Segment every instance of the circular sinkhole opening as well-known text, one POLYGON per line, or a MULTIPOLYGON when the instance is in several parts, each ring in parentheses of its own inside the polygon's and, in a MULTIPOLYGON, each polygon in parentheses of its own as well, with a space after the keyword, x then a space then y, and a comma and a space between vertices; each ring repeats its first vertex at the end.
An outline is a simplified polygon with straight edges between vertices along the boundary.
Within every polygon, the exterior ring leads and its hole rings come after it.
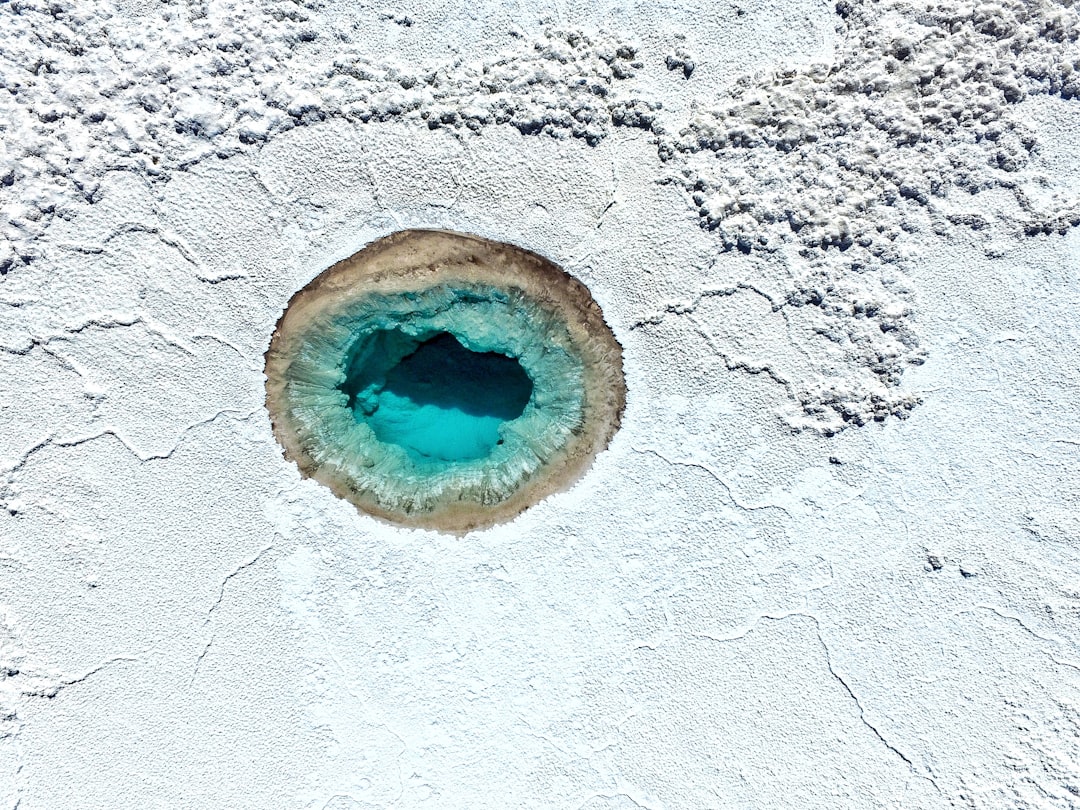
POLYGON ((266 356, 267 402, 276 438, 301 471, 366 512, 395 523, 459 533, 509 519, 548 495, 572 485, 617 430, 626 398, 621 349, 586 287, 546 258, 511 245, 448 231, 408 230, 381 239, 322 273, 294 296, 279 321, 266 356))

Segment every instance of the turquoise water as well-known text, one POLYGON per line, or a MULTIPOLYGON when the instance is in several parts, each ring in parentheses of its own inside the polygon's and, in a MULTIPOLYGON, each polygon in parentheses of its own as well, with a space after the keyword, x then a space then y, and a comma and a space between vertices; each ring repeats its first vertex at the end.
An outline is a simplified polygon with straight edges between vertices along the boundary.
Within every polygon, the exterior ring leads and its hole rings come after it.
POLYGON ((404 447, 417 461, 455 462, 483 458, 502 442, 499 427, 523 414, 534 385, 517 360, 495 352, 473 352, 463 346, 453 335, 443 332, 418 344, 413 352, 397 360, 401 348, 416 342, 400 333, 379 336, 374 345, 350 371, 343 389, 352 395, 352 406, 357 420, 366 422, 380 441, 404 447))
POLYGON ((561 452, 583 424, 585 409, 584 365, 560 315, 512 287, 455 284, 397 293, 374 293, 354 297, 312 319, 293 349, 286 375, 288 416, 307 457, 350 489, 390 509, 416 514, 441 503, 465 499, 482 505, 503 502, 561 452))

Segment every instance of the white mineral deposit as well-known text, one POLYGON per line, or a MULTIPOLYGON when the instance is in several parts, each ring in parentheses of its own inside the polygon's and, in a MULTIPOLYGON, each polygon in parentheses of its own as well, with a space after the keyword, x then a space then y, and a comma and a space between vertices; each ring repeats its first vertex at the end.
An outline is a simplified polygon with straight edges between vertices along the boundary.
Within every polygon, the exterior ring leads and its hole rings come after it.
POLYGON ((1078 810, 1080 799, 1080 7, 1071 0, 469 0, 213 0, 4 0, 0 19, 0 807, 21 810, 741 809, 1078 810), (392 266, 364 263, 387 244, 399 246, 392 266))

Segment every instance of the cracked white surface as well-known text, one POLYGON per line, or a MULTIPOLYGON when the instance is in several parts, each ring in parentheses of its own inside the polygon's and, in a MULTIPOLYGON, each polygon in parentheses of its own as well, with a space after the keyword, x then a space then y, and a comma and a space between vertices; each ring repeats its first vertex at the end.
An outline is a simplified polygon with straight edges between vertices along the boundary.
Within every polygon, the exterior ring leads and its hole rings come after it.
POLYGON ((698 5, 428 3, 374 10, 343 2, 180 5, 99 2, 1 5, 4 261, 0 307, 0 807, 36 808, 729 807, 1080 808, 1080 428, 1079 235, 1072 222, 1078 169, 1075 12, 1069 3, 940 4, 933 13, 901 4, 753 3, 698 5), (282 460, 263 407, 262 356, 284 302, 315 274, 374 238, 404 226, 442 226, 519 244, 547 255, 588 283, 625 350, 629 398, 624 426, 582 482, 508 524, 461 538, 391 528, 363 517, 282 460), (789 131, 772 113, 726 111, 733 92, 786 114, 823 74, 828 105, 800 119, 827 134, 790 152, 753 145, 789 131), (914 104, 912 115, 976 95, 987 118, 952 133, 924 119, 929 147, 914 155, 888 111, 914 104), (970 67, 956 85, 922 93, 887 61, 922 42, 913 64, 970 67), (823 201, 838 154, 880 140, 880 159, 835 175, 869 202, 823 201), (829 216, 796 233, 776 217, 795 196, 847 220, 850 249, 829 216), (696 177, 746 204, 712 230, 694 197, 696 177), (866 137, 835 125, 848 112, 887 124, 866 137), (911 170, 892 191, 864 172, 868 164, 911 170), (872 74, 881 92, 853 102, 843 81, 872 74), (861 226, 887 229, 887 250, 855 244, 861 226), (748 133, 738 152, 720 143, 737 124, 748 133), (919 192, 939 172, 949 193, 919 192))

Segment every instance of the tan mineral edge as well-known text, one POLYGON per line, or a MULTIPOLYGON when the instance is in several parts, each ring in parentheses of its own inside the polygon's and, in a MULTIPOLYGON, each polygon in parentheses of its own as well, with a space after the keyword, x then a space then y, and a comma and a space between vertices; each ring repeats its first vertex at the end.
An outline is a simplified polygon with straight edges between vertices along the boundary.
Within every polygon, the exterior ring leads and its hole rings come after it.
POLYGON ((302 475, 316 480, 365 513, 400 526, 431 529, 459 535, 510 520, 549 495, 568 489, 583 475, 597 454, 607 446, 620 425, 626 395, 621 348, 586 286, 543 256, 515 246, 453 231, 409 229, 381 238, 324 271, 292 297, 278 322, 266 354, 266 401, 275 437, 282 446, 285 458, 296 463, 302 475), (545 307, 560 313, 583 360, 586 387, 584 429, 571 437, 564 449, 507 499, 493 505, 457 500, 444 502, 430 511, 411 512, 389 509, 316 464, 301 446, 286 409, 285 382, 293 347, 313 318, 342 306, 358 295, 424 290, 437 285, 471 282, 518 289, 545 307))

